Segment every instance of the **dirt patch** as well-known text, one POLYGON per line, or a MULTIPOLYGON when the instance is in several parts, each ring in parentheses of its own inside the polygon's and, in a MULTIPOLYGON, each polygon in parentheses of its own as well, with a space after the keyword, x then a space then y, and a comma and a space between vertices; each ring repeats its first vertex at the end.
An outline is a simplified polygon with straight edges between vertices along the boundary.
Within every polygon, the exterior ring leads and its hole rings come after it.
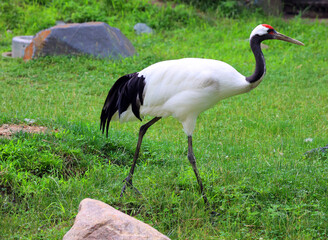
POLYGON ((44 133, 47 129, 47 127, 39 126, 33 126, 22 124, 19 125, 15 124, 5 124, 1 126, 0 127, 0 137, 10 138, 12 135, 18 132, 37 133, 44 133))

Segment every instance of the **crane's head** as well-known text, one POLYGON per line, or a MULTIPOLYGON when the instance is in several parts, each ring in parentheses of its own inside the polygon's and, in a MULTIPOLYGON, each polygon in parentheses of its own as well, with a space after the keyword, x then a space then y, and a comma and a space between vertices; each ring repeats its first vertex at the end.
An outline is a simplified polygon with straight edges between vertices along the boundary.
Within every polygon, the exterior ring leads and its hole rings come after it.
POLYGON ((299 45, 304 45, 303 43, 297 40, 284 35, 276 31, 275 30, 272 26, 266 24, 262 24, 260 25, 259 25, 252 31, 250 36, 250 40, 253 38, 258 38, 260 42, 261 41, 269 39, 275 39, 293 43, 299 45))

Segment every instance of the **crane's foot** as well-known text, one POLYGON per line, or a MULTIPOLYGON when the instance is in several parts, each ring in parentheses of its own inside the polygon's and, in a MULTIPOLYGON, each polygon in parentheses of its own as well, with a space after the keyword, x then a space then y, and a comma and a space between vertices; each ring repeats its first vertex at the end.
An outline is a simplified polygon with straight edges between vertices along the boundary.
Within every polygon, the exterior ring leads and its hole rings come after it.
POLYGON ((220 215, 219 213, 211 209, 213 208, 211 207, 205 193, 203 191, 202 195, 204 202, 206 206, 206 211, 210 212, 210 216, 213 217, 215 217, 220 215))
POLYGON ((215 211, 211 209, 213 208, 208 204, 210 203, 206 202, 204 203, 208 206, 206 206, 206 211, 210 212, 210 216, 213 217, 219 216, 221 214, 215 211))
POLYGON ((133 186, 132 181, 132 179, 128 177, 123 180, 124 184, 124 185, 121 191, 120 197, 123 197, 123 195, 125 191, 127 186, 133 189, 134 189, 134 190, 136 193, 141 195, 141 194, 137 188, 133 186))
POLYGON ((215 217, 220 215, 221 214, 215 211, 211 211, 210 213, 211 217, 215 217))

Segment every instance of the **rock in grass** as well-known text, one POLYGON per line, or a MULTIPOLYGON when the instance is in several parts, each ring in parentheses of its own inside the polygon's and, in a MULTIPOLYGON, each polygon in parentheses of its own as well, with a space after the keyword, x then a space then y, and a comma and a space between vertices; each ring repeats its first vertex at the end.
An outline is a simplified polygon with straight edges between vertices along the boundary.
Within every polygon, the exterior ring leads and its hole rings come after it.
POLYGON ((64 236, 63 240, 111 240, 147 240, 145 239, 154 240, 169 240, 169 238, 167 237, 148 225, 130 216, 123 213, 100 201, 87 198, 81 201, 78 214, 77 215, 73 226, 64 236))
POLYGON ((148 33, 147 34, 153 33, 153 29, 149 27, 149 26, 144 23, 137 23, 134 27, 134 29, 137 35, 138 34, 148 33))
POLYGON ((306 152, 305 154, 308 155, 313 153, 317 153, 321 152, 324 153, 328 152, 328 145, 326 145, 326 146, 314 149, 311 150, 306 152))
POLYGON ((123 35, 119 29, 112 27, 105 23, 101 22, 89 22, 85 23, 78 23, 57 25, 48 29, 38 32, 34 37, 31 44, 25 49, 24 60, 35 58, 42 56, 65 55, 81 55, 85 54, 92 55, 96 57, 117 59, 124 57, 132 56, 136 52, 130 41, 123 35))

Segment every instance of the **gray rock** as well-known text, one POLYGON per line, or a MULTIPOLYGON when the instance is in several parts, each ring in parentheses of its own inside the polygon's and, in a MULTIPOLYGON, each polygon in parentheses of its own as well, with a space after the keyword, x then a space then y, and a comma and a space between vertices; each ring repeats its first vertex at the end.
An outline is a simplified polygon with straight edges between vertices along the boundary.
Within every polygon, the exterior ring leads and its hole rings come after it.
POLYGON ((27 60, 41 56, 66 55, 74 55, 89 54, 97 57, 104 58, 108 57, 114 59, 131 56, 136 52, 130 41, 123 35, 119 29, 112 27, 105 23, 101 22, 89 22, 78 24, 79 23, 57 25, 51 28, 41 31, 35 35, 30 45, 26 48, 25 52, 24 59, 27 60))
POLYGON ((148 225, 130 216, 123 213, 100 201, 87 198, 81 201, 78 214, 77 215, 73 227, 67 232, 62 240, 128 240, 169 240, 169 238, 167 237, 148 225))
POLYGON ((306 153, 304 154, 309 155, 313 153, 324 153, 328 152, 328 145, 325 145, 327 146, 316 148, 306 152, 306 153))
POLYGON ((153 29, 148 26, 144 23, 137 23, 134 27, 134 29, 137 35, 138 34, 146 33, 148 34, 153 33, 153 29))

